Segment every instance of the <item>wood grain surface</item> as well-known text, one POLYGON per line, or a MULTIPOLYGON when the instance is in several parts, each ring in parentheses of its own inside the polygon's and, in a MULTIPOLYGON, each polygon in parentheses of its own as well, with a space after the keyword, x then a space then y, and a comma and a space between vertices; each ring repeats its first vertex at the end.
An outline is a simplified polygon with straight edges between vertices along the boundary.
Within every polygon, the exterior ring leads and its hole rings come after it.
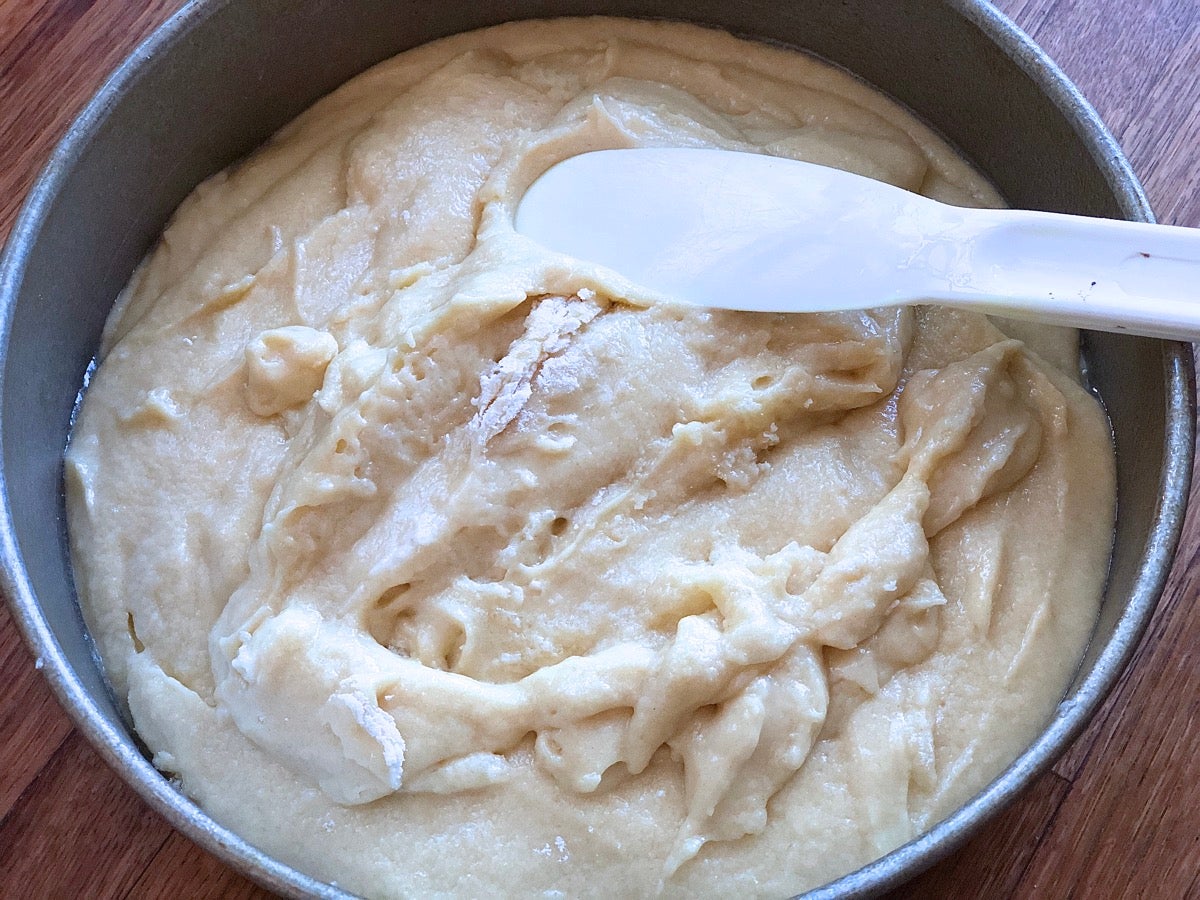
MULTIPOLYGON (((1135 661, 1092 725, 1058 765, 962 850, 936 866, 894 897, 1200 898, 1200 609, 1195 608, 1200 568, 1200 523, 1195 495, 1172 578, 1135 661)), ((176 833, 102 763, 60 710, 16 631, 6 607, 0 603, 0 897, 220 897, 245 898, 270 896, 176 833)), ((1129 155, 1162 222, 1200 227, 1200 0, 1003 0, 998 5, 1043 45, 1096 106, 1129 155)), ((0 238, 4 238, 34 177, 70 121, 109 72, 143 37, 181 4, 175 0, 0 0, 0 238)))

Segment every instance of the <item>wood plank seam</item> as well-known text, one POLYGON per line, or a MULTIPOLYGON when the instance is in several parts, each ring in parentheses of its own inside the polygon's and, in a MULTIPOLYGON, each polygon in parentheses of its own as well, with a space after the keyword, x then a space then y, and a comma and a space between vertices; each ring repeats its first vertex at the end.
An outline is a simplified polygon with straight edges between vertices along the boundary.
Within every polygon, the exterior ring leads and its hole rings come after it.
MULTIPOLYGON (((1065 785, 1065 789, 1054 804, 1050 815, 1046 817, 1037 833, 1034 842, 1035 846, 1040 846, 1044 837, 1052 831, 1062 811, 1067 798, 1074 788, 1074 781, 1051 770, 1050 775, 1065 785)), ((1014 882, 1017 893, 1026 880, 1033 866, 1037 851, 1030 853, 1019 866, 1014 882)))
POLYGON ((63 737, 37 773, 21 791, 8 809, 0 815, 0 831, 6 824, 27 801, 32 796, 37 792, 39 785, 53 768, 56 762, 64 753, 68 752, 68 747, 71 737, 77 734, 77 729, 72 728, 63 737))
POLYGON ((77 729, 73 728, 65 733, 43 765, 30 779, 20 791, 9 806, 0 813, 0 830, 4 827, 7 820, 29 795, 36 790, 38 782, 53 763, 54 759, 62 752, 64 747, 77 729))

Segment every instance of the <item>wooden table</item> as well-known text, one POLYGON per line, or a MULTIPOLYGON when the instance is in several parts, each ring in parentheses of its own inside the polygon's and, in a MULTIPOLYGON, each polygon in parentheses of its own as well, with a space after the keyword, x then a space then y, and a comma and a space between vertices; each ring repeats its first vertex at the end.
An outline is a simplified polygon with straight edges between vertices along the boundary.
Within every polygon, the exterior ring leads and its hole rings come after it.
MULTIPOLYGON (((1200 524, 1195 496, 1173 575, 1135 662, 1094 723, 1059 764, 970 844, 897 895, 905 897, 1200 897, 1200 610, 1193 608, 1199 574, 1200 524)), ((0 603, 0 897, 263 897, 267 895, 166 826, 101 762, 59 709, 0 603)), ((1162 222, 1200 227, 1200 0, 1003 0, 998 4, 1041 43, 1092 100, 1128 153, 1162 222)), ((5 237, 31 181, 72 117, 121 58, 180 4, 174 0, 0 0, 0 238, 5 237)))

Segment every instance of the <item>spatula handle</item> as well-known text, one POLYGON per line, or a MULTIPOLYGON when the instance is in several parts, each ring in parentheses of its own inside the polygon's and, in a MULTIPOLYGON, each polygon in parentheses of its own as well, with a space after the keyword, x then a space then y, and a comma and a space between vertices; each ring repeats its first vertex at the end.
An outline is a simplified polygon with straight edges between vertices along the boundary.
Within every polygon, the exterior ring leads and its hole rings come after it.
POLYGON ((982 210, 966 213, 972 221, 966 253, 947 253, 944 260, 937 259, 938 245, 931 246, 930 268, 939 274, 941 300, 987 311, 1045 322, 1187 341, 1200 340, 1200 230, 1036 212, 982 210))

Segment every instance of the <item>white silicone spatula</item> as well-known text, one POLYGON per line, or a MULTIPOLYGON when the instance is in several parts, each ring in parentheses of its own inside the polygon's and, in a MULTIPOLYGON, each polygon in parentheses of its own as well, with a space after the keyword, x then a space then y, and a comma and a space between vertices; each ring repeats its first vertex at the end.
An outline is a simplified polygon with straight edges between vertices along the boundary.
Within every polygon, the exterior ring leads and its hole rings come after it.
POLYGON ((819 165, 748 153, 698 149, 636 149, 592 152, 573 157, 552 168, 530 187, 516 211, 516 229, 551 249, 601 265, 656 292, 701 306, 757 311, 816 312, 913 303, 936 303, 1047 323, 1186 340, 1200 339, 1200 230, 1036 212, 956 208, 871 179, 819 165))

